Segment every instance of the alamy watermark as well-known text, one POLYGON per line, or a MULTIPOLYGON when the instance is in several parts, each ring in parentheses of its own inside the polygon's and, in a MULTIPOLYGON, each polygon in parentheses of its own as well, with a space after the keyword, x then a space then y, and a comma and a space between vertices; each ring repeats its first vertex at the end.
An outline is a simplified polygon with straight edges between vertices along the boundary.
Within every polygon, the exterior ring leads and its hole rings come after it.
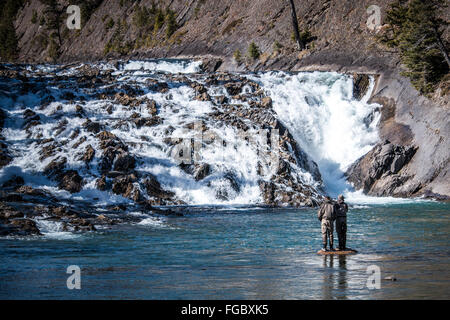
POLYGON ((371 265, 367 267, 366 272, 369 276, 366 282, 366 285, 369 290, 377 289, 381 289, 381 270, 379 266, 375 265, 371 265))
POLYGON ((67 8, 66 12, 69 16, 67 19, 66 24, 67 28, 71 30, 77 30, 81 29, 81 11, 79 6, 75 5, 69 5, 67 8))
POLYGON ((67 267, 67 271, 66 272, 67 274, 71 274, 67 279, 66 284, 68 289, 71 290, 75 289, 80 290, 81 288, 81 268, 77 265, 71 265, 67 267))
POLYGON ((243 130, 238 130, 235 141, 225 140, 213 130, 205 130, 202 121, 195 121, 191 136, 185 137, 170 137, 173 147, 169 154, 177 164, 192 164, 202 161, 201 150, 207 145, 212 145, 217 153, 224 153, 226 147, 233 146, 239 153, 239 145, 248 144, 253 146, 258 155, 262 170, 269 170, 262 174, 275 174, 278 170, 280 159, 280 138, 278 129, 261 129, 257 131, 243 130))
POLYGON ((372 5, 367 8, 366 13, 370 15, 369 16, 366 22, 367 28, 372 31, 377 32, 381 26, 381 10, 379 6, 375 5, 372 5))

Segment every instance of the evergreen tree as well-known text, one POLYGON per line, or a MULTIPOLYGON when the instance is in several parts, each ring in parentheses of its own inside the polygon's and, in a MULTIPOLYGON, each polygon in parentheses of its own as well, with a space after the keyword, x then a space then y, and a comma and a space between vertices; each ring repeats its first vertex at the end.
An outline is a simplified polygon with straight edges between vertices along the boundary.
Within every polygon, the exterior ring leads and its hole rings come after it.
POLYGON ((448 23, 439 17, 441 10, 446 7, 443 0, 412 0, 408 1, 402 0, 396 0, 391 6, 387 13, 387 22, 389 27, 385 33, 381 35, 380 40, 389 46, 398 49, 400 54, 401 60, 407 69, 402 74, 409 77, 414 87, 423 94, 427 94, 433 92, 437 84, 449 71, 450 63, 448 55, 447 45, 442 37, 444 30, 448 23))
POLYGON ((260 51, 256 44, 253 42, 252 41, 248 48, 248 56, 254 60, 258 59, 260 55, 260 51))

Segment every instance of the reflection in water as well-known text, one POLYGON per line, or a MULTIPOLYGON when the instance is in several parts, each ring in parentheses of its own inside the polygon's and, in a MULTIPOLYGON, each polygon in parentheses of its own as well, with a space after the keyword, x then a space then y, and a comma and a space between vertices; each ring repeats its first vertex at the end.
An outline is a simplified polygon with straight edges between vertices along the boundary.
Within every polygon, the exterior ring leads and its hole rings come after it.
POLYGON ((332 255, 323 255, 323 280, 322 291, 323 295, 322 298, 327 300, 336 298, 339 299, 347 299, 346 293, 348 286, 347 280, 346 257, 345 255, 340 255, 336 256, 332 255), (338 274, 337 279, 335 279, 335 275, 336 271, 338 274), (335 268, 335 261, 336 259, 338 264, 335 268))
POLYGON ((338 285, 339 292, 343 295, 338 298, 341 299, 347 299, 346 292, 348 284, 347 283, 347 279, 346 258, 348 258, 344 255, 340 255, 338 256, 339 264, 338 285))

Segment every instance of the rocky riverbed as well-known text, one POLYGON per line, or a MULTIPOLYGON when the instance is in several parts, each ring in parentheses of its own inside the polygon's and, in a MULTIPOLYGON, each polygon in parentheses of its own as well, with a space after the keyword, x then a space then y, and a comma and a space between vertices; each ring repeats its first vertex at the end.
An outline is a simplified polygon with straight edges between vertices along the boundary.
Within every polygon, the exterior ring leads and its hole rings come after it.
MULTIPOLYGON (((95 230, 97 225, 109 225, 133 218, 126 214, 131 206, 137 210, 150 211, 156 214, 180 214, 172 211, 162 211, 154 206, 195 204, 195 189, 203 188, 213 203, 246 203, 245 196, 252 204, 274 206, 317 206, 324 194, 321 176, 317 165, 300 147, 287 127, 279 120, 271 98, 258 82, 240 74, 199 72, 177 73, 145 69, 145 63, 134 69, 133 62, 118 61, 114 64, 93 64, 38 66, 3 65, 1 72, 1 96, 3 107, 0 111, 2 131, 1 141, 1 204, 2 234, 39 235, 39 219, 58 221, 61 229, 70 231, 95 230), (186 192, 193 193, 193 197, 186 196, 186 192), (227 158, 232 159, 233 163, 227 163, 227 158), (178 189, 177 183, 185 183, 178 189)), ((201 70, 196 62, 178 62, 188 66, 180 71, 189 71, 189 63, 201 70)))

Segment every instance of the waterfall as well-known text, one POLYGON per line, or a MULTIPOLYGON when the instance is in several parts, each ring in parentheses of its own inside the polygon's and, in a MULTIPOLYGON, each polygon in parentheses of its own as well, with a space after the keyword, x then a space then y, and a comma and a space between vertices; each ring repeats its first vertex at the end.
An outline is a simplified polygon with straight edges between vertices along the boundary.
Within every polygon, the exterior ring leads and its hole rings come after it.
POLYGON ((251 77, 262 83, 265 90, 269 92, 274 102, 273 106, 280 119, 290 130, 296 140, 318 165, 325 185, 326 191, 333 196, 350 191, 351 187, 346 181, 343 174, 352 163, 370 150, 379 140, 377 127, 380 117, 379 109, 380 105, 367 103, 374 86, 374 80, 370 79, 370 88, 360 102, 353 98, 353 84, 350 76, 332 72, 304 72, 292 74, 281 72, 267 72, 251 77))
MULTIPOLYGON (((212 78, 221 76, 200 73, 200 62, 181 60, 123 61, 114 65, 108 63, 86 64, 66 67, 55 65, 24 66, 22 71, 27 73, 33 90, 25 91, 18 85, 0 84, 0 102, 7 115, 2 133, 14 160, 0 170, 0 184, 14 175, 21 175, 28 185, 44 189, 59 197, 91 201, 101 204, 124 201, 123 197, 108 191, 101 191, 96 188, 96 181, 102 174, 100 169, 102 150, 95 127, 89 127, 89 121, 112 134, 126 144, 129 152, 136 160, 136 171, 143 177, 148 174, 156 176, 162 188, 175 194, 176 198, 188 204, 257 204, 263 202, 260 180, 269 181, 272 177, 268 164, 261 160, 265 139, 250 118, 242 119, 242 125, 248 126, 245 136, 234 126, 224 121, 218 121, 210 115, 218 112, 226 115, 234 105, 250 113, 262 92, 273 100, 272 109, 264 110, 262 124, 274 117, 287 128, 301 150, 302 159, 290 162, 287 174, 293 182, 310 187, 311 197, 316 197, 323 186, 332 195, 351 190, 342 174, 348 166, 371 149, 378 140, 377 126, 380 116, 379 105, 366 102, 373 87, 373 78, 367 95, 360 102, 352 98, 352 77, 332 72, 303 72, 299 73, 271 72, 234 75, 253 82, 242 87, 242 95, 249 96, 243 101, 227 91, 224 85, 212 78), (183 168, 172 156, 179 151, 168 139, 185 139, 188 145, 198 132, 192 126, 196 123, 205 124, 217 138, 214 143, 203 140, 197 155, 206 173, 199 178, 189 172, 199 167, 183 168), (66 157, 65 167, 78 171, 84 182, 81 191, 72 194, 59 188, 56 182, 44 175, 45 168, 58 157, 66 157), (78 80, 93 70, 95 77, 106 80, 80 88, 78 80), (133 103, 119 102, 113 95, 122 92, 134 92, 133 103), (96 154, 88 165, 82 159, 83 153, 90 145, 96 154), (207 99, 198 99, 198 93, 191 83, 204 85, 207 99), (156 120, 150 125, 138 125, 132 120, 140 118, 156 120), (153 100, 157 106, 157 117, 151 114, 146 103, 153 100), (318 165, 323 183, 308 164, 312 160, 318 165), (55 147, 43 158, 43 153, 52 143, 55 147), (216 103, 219 98, 227 100, 227 103, 216 103), (30 124, 29 119, 34 119, 35 123, 30 124)), ((285 159, 298 157, 290 143, 285 159)), ((135 182, 137 190, 144 194, 141 184, 135 182)), ((291 186, 285 185, 280 188, 292 191, 291 186)))

